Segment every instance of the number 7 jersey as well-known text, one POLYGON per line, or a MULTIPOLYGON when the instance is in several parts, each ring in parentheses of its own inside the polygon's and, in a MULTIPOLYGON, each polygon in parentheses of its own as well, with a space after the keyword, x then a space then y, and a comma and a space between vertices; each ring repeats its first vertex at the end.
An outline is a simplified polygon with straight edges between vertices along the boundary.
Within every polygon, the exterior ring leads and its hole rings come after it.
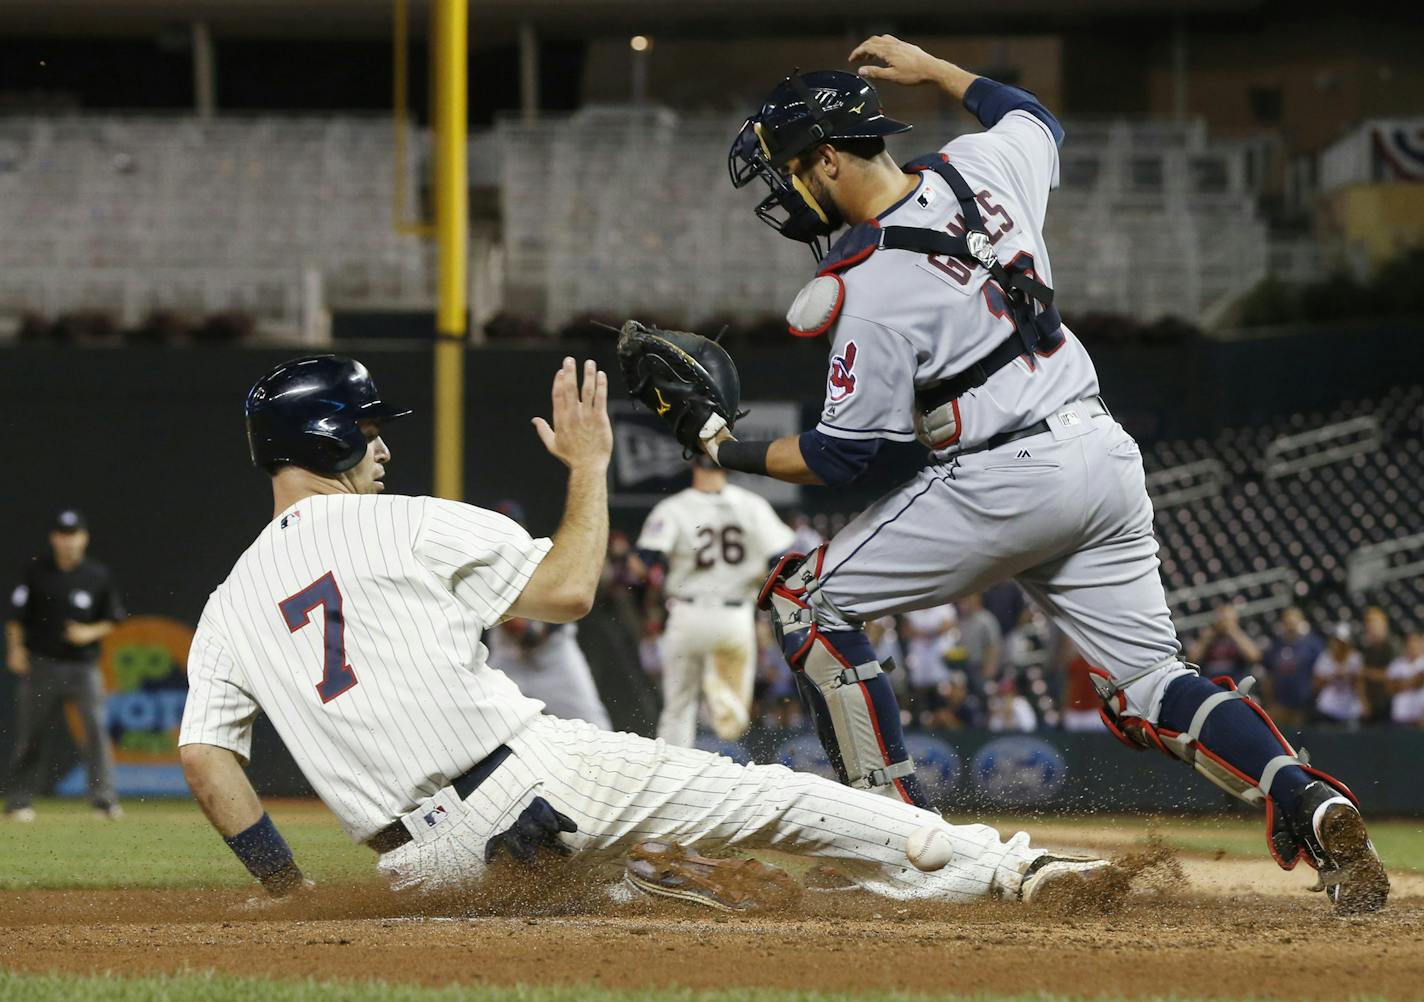
POLYGON ((250 755, 253 722, 259 710, 267 715, 310 783, 354 840, 362 841, 470 768, 541 713, 542 703, 523 696, 509 678, 488 666, 480 634, 503 619, 551 545, 548 539, 533 539, 514 522, 497 513, 430 497, 331 495, 307 497, 278 516, 264 529, 208 599, 187 662, 189 689, 178 743, 213 745, 231 750, 245 761, 250 755))
MULTIPOLYGON (((955 258, 849 245, 848 241, 866 242, 878 233, 873 227, 857 227, 830 251, 818 282, 840 281, 838 312, 832 312, 832 348, 824 409, 816 430, 831 438, 909 442, 915 438, 915 391, 935 385, 973 366, 1014 331, 1000 291, 985 269, 955 258)), ((1026 270, 1051 287, 1053 277, 1042 232, 1049 191, 1058 181, 1058 148, 1046 126, 1027 111, 1012 111, 990 130, 953 139, 942 151, 970 186, 997 257, 1009 271, 1026 270)), ((958 430, 945 446, 950 451, 973 446, 994 435, 1036 424, 1067 403, 1098 394, 1097 376, 1087 352, 1065 325, 1049 350, 1015 360, 957 400, 958 430)), ((876 225, 922 227, 963 235, 964 224, 955 195, 940 176, 924 170, 909 194, 878 217, 876 225)))

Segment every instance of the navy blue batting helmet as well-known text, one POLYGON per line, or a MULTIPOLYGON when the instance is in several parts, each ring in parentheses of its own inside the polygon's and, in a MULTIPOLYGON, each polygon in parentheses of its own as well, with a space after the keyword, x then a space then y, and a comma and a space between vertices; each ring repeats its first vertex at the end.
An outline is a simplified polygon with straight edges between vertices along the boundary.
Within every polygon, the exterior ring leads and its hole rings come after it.
POLYGON ((246 397, 245 412, 250 452, 253 464, 270 471, 283 464, 295 465, 330 477, 356 466, 367 452, 367 439, 359 424, 365 420, 389 421, 412 413, 383 401, 367 368, 353 359, 332 354, 294 359, 279 364, 254 384, 246 397))

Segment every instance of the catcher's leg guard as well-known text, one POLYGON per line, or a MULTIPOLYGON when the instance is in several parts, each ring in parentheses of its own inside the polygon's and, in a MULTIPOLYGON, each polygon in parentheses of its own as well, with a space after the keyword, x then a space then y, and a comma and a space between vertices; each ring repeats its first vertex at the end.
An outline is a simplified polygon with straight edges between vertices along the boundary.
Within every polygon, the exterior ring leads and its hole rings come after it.
POLYGON ((1107 672, 1092 668, 1093 682, 1104 703, 1100 713, 1107 726, 1123 742, 1137 749, 1156 748, 1189 764, 1221 789, 1248 803, 1265 803, 1269 847, 1280 867, 1291 870, 1301 858, 1318 869, 1322 862, 1310 843, 1316 840, 1301 827, 1302 792, 1318 778, 1357 808, 1357 800, 1343 783, 1309 765, 1305 750, 1297 752, 1281 734, 1263 708, 1247 695, 1255 679, 1248 679, 1238 688, 1228 676, 1209 680, 1197 674, 1185 674, 1171 681, 1164 692, 1156 723, 1126 713, 1125 688, 1150 674, 1180 664, 1176 658, 1114 682, 1107 672))
POLYGON ((823 545, 809 557, 792 552, 781 559, 763 587, 757 605, 772 612, 773 627, 795 677, 798 690, 814 722, 822 744, 842 784, 894 796, 925 809, 929 803, 913 774, 914 764, 905 747, 897 700, 865 634, 859 630, 824 630, 817 622, 811 598, 820 574, 825 550, 823 545))

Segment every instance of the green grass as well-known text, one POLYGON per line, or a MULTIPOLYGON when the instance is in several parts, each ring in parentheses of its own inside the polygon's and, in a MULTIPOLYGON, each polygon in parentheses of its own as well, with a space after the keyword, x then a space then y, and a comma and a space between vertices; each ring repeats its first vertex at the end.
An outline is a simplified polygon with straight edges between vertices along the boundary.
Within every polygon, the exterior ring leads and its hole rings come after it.
MULTIPOLYGON (((32 824, 0 823, 0 890, 51 888, 201 888, 250 886, 250 878, 191 801, 156 800, 125 803, 126 817, 115 823, 95 818, 85 804, 72 801, 42 801, 37 806, 38 819, 32 824)), ((1155 831, 1170 845, 1194 853, 1252 859, 1265 859, 1262 819, 1243 817, 1150 820, 1136 817, 1096 817, 1074 818, 1046 817, 956 818, 961 821, 982 820, 1003 830, 1111 826, 1137 840, 1155 831)), ((363 881, 375 878, 374 853, 349 841, 331 814, 317 801, 277 801, 268 805, 274 819, 292 847, 304 870, 320 883, 363 881)), ((1424 819, 1371 822, 1371 832, 1386 864, 1395 870, 1424 871, 1424 819)))
MULTIPOLYGON (((619 991, 588 987, 463 987, 425 988, 381 982, 350 983, 305 981, 273 981, 204 974, 123 979, 105 976, 93 977, 19 975, 0 972, 0 1001, 22 999, 26 1002, 66 1002, 81 998, 89 1002, 905 1002, 940 999, 950 1002, 1084 1002, 1113 996, 1017 995, 912 995, 896 992, 855 994, 749 989, 702 992, 683 989, 658 989, 619 991)), ((1157 1002, 1194 1002, 1193 996, 1157 996, 1157 1002)), ((1350 996, 1357 1002, 1368 1002, 1378 996, 1350 996)), ((1154 1002, 1139 998, 1135 1002, 1154 1002)))
MULTIPOLYGON (((194 802, 182 800, 127 801, 124 818, 114 823, 99 818, 82 802, 50 800, 36 803, 37 820, 29 824, 0 821, 0 889, 75 888, 205 888, 251 885, 251 877, 210 826, 194 802)), ((318 801, 274 801, 266 806, 306 872, 320 883, 371 879, 374 875, 375 854, 350 842, 334 818, 318 801)))

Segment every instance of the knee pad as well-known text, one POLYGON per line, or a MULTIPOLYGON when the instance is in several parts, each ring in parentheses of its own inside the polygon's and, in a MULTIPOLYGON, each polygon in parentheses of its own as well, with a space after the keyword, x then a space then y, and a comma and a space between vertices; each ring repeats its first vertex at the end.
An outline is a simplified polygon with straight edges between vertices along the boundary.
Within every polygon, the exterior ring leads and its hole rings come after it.
POLYGON ((817 621, 810 597, 819 580, 825 552, 824 545, 809 556, 789 553, 778 563, 759 595, 758 606, 771 612, 774 631, 795 676, 797 687, 814 721, 819 738, 839 778, 846 785, 896 796, 917 806, 928 807, 927 799, 913 776, 914 764, 904 745, 898 703, 882 667, 862 630, 825 630, 817 621))

